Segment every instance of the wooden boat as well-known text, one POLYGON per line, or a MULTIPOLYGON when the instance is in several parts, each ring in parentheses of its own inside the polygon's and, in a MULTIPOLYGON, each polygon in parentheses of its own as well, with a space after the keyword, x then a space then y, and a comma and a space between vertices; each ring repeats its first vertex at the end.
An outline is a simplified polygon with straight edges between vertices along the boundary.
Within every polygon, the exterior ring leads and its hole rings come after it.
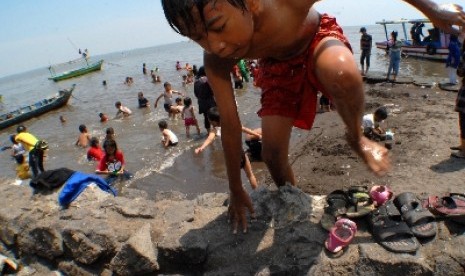
MULTIPOLYGON (((99 60, 98 62, 92 63, 87 65, 87 66, 69 71, 67 71, 57 75, 53 74, 52 75, 49 79, 54 81, 56 82, 67 79, 76 77, 87 74, 91 72, 101 70, 102 64, 103 64, 103 60, 99 60)), ((48 68, 51 69, 51 67, 48 68)))
POLYGON ((441 30, 437 28, 430 29, 427 31, 436 32, 437 39, 429 42, 422 41, 418 45, 414 45, 413 41, 409 37, 407 31, 406 24, 410 24, 421 23, 425 24, 432 23, 427 19, 416 19, 412 20, 405 19, 389 21, 384 20, 376 23, 377 24, 383 25, 386 37, 386 41, 376 42, 376 48, 387 50, 387 46, 390 35, 389 36, 391 29, 388 33, 387 25, 393 25, 397 24, 402 26, 403 38, 400 31, 398 37, 403 43, 401 50, 404 55, 438 61, 445 62, 449 53, 448 47, 450 39, 449 38, 449 34, 446 34, 441 30))
POLYGON ((58 95, 50 98, 44 99, 31 105, 21 107, 13 111, 4 114, 0 114, 0 129, 3 129, 41 115, 45 113, 63 106, 66 105, 75 87, 74 83, 71 89, 60 90, 58 95))

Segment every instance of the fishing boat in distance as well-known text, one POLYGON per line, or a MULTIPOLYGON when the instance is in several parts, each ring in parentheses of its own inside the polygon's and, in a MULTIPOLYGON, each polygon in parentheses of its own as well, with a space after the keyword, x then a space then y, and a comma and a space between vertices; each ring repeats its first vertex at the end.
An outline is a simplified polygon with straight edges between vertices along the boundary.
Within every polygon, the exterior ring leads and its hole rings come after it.
POLYGON ((92 72, 101 70, 102 65, 104 60, 103 59, 93 63, 87 63, 87 59, 86 61, 87 65, 83 67, 64 72, 60 74, 55 74, 50 65, 49 69, 52 75, 49 79, 54 81, 56 82, 67 79, 76 77, 87 74, 92 72))
POLYGON ((15 110, 0 115, 0 130, 11 126, 39 116, 45 113, 63 106, 66 105, 75 87, 74 83, 70 89, 66 89, 60 90, 56 96, 49 98, 44 99, 37 102, 31 105, 21 107, 15 110))
POLYGON ((388 25, 402 25, 403 37, 399 31, 398 39, 401 40, 402 44, 401 50, 404 55, 438 61, 445 62, 449 53, 448 47, 450 39, 450 35, 445 33, 438 28, 433 26, 427 30, 428 34, 423 40, 418 41, 414 41, 407 31, 407 25, 408 23, 411 31, 416 24, 423 27, 427 24, 432 23, 427 19, 415 19, 411 20, 407 19, 400 19, 402 20, 382 21, 376 22, 384 27, 386 38, 386 40, 381 42, 376 42, 376 48, 387 50, 391 30, 388 31, 388 25))

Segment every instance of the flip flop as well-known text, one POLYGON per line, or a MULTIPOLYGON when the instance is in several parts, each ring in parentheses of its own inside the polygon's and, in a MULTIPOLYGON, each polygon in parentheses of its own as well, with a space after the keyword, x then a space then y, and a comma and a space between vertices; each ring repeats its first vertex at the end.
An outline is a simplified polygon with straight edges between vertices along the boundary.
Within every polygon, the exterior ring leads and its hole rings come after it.
POLYGON ((382 205, 393 197, 393 193, 390 189, 389 187, 382 185, 374 185, 370 190, 369 194, 376 206, 380 206, 382 205))
POLYGON ((331 253, 335 254, 342 253, 344 248, 348 246, 354 237, 357 230, 357 225, 352 221, 346 218, 340 218, 331 229, 328 237, 325 243, 325 248, 331 253))
POLYGON ((338 218, 346 214, 349 201, 347 195, 344 191, 340 190, 335 190, 326 197, 327 205, 324 209, 324 213, 320 222, 320 223, 325 230, 330 231, 333 226, 338 218))
POLYGON ((421 202, 419 198, 414 194, 409 192, 405 192, 398 195, 393 201, 395 206, 397 207, 401 214, 403 219, 407 224, 410 228, 413 234, 418 238, 431 238, 436 236, 437 230, 437 223, 436 223, 433 215, 427 209, 423 207, 421 202))
POLYGON ((451 153, 451 157, 464 159, 465 157, 465 153, 464 153, 461 151, 457 152, 455 152, 451 153))
POLYGON ((347 193, 350 203, 347 208, 346 217, 351 218, 359 218, 367 215, 375 209, 374 203, 370 197, 367 186, 353 186, 348 189, 347 193))
POLYGON ((417 251, 419 247, 419 243, 406 223, 403 221, 398 209, 394 205, 391 199, 370 214, 369 222, 373 237, 379 244, 389 251, 397 253, 412 253, 417 251))
POLYGON ((451 193, 450 192, 449 196, 440 197, 436 196, 430 196, 426 199, 422 201, 422 206, 429 209, 434 215, 441 217, 465 217, 465 194, 451 193))

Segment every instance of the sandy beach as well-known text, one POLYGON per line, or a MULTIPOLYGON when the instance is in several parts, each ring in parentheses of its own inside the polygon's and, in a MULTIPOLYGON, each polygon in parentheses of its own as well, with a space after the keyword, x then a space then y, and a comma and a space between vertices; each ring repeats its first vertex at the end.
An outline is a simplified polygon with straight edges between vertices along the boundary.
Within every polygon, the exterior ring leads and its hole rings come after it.
MULTIPOLYGON (((411 84, 402 84, 378 83, 380 84, 365 84, 366 106, 366 112, 373 112, 378 106, 386 106, 390 113, 386 123, 395 133, 395 143, 390 153, 393 168, 385 177, 377 177, 366 169, 365 165, 348 146, 344 138, 344 125, 336 112, 323 113, 318 115, 313 130, 306 134, 309 139, 303 139, 302 143, 291 147, 291 160, 298 182, 298 186, 307 193, 325 195, 336 189, 340 189, 352 185, 368 185, 381 184, 390 186, 395 194, 408 191, 416 193, 441 194, 448 192, 463 192, 463 168, 465 168, 465 160, 450 157, 450 146, 458 145, 459 139, 458 116, 454 109, 456 93, 441 90, 437 87, 424 88, 411 84)), ((270 178, 265 183, 271 183, 270 178)))

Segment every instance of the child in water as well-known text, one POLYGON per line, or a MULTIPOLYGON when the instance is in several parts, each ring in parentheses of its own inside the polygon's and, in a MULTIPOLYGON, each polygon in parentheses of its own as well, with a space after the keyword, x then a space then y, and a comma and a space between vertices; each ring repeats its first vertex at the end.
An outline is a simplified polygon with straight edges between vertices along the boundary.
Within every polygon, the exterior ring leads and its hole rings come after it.
POLYGON ((87 152, 87 157, 88 161, 99 161, 103 158, 104 154, 103 150, 102 149, 99 144, 99 139, 96 137, 92 137, 90 143, 90 147, 88 151, 87 152))
POLYGON ((98 174, 103 174, 107 176, 105 180, 110 186, 116 180, 120 177, 124 177, 126 180, 132 178, 133 176, 132 174, 125 170, 125 163, 124 156, 122 152, 118 150, 116 142, 113 140, 106 140, 103 145, 104 151, 104 156, 100 161, 95 172, 98 174))
MULTIPOLYGON (((224 122, 222 139, 227 168, 231 197, 229 209, 235 233, 239 224, 247 231, 246 209, 254 215, 252 203, 240 180, 240 163, 242 154, 241 125, 237 110, 230 74, 232 67, 242 58, 254 59, 260 57, 260 70, 256 83, 262 88, 261 99, 262 105, 258 113, 262 117, 263 147, 262 156, 275 183, 280 187, 288 183, 295 185, 296 181, 289 160, 289 143, 292 126, 308 129, 312 127, 316 112, 317 92, 321 91, 333 101, 346 126, 346 135, 348 143, 372 171, 379 175, 385 174, 390 166, 387 149, 363 136, 360 127, 364 106, 364 92, 362 79, 352 54, 350 46, 334 17, 317 12, 313 6, 318 0, 303 1, 299 0, 227 0, 209 1, 177 0, 161 0, 168 24, 177 32, 188 37, 205 49, 204 58, 207 75, 224 122)), ((437 4, 429 0, 403 0, 417 8, 432 20, 434 25, 448 32, 453 32, 452 25, 465 26, 465 14, 461 9, 456 13, 439 9, 437 4)))
POLYGON ((161 142, 163 146, 163 147, 167 148, 171 146, 176 146, 178 143, 178 138, 169 128, 168 130, 168 125, 166 121, 164 120, 163 120, 158 123, 160 131, 162 132, 162 138, 161 142))
POLYGON ((108 116, 103 113, 99 113, 100 121, 101 122, 105 122, 109 120, 108 116))
MULTIPOLYGON (((220 115, 218 111, 217 107, 212 107, 208 112, 207 116, 209 120, 212 127, 209 133, 207 138, 201 146, 195 149, 195 154, 199 154, 201 152, 207 147, 214 141, 216 137, 221 137, 221 132, 220 115)), ((255 175, 253 173, 250 161, 245 152, 241 153, 240 167, 246 174, 252 188, 252 189, 256 189, 258 185, 255 175)), ((261 137, 261 134, 254 132, 248 128, 242 127, 243 132, 257 137, 261 137)))
POLYGON ((183 118, 186 130, 186 136, 190 138, 190 126, 195 126, 197 130, 197 134, 200 135, 200 129, 197 120, 195 116, 194 108, 192 105, 192 101, 190 97, 186 97, 185 99, 184 97, 184 107, 182 113, 182 118, 183 118))
POLYGON ((183 94, 175 90, 173 90, 171 85, 169 82, 165 82, 164 85, 164 91, 156 100, 153 107, 157 108, 158 102, 163 96, 164 100, 164 108, 167 113, 168 111, 169 117, 170 117, 174 119, 176 114, 180 113, 178 109, 173 104, 173 98, 174 94, 177 94, 183 97, 183 94))
POLYGON ((79 127, 80 134, 75 144, 77 146, 84 147, 84 148, 88 146, 89 143, 91 138, 89 133, 88 132, 87 127, 83 124, 82 123, 79 127))

